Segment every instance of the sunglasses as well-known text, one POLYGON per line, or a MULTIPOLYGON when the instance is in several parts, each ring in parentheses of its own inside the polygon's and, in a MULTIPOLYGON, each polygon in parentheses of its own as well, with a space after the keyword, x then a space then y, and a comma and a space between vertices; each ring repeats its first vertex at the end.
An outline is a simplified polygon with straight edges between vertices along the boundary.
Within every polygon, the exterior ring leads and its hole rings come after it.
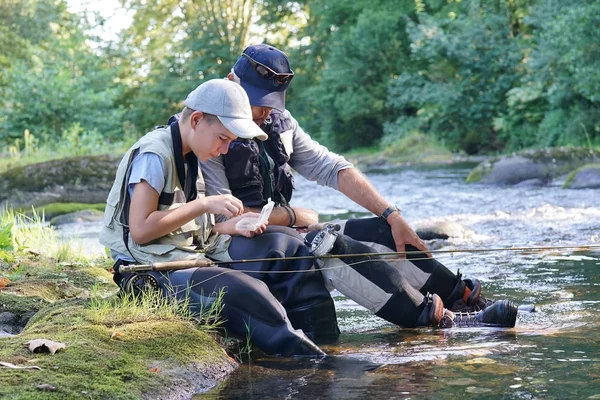
POLYGON ((282 85, 287 84, 292 80, 294 76, 294 72, 286 73, 278 73, 274 71, 270 68, 261 63, 257 62, 245 53, 241 54, 249 61, 256 73, 264 79, 272 79, 277 83, 282 85))

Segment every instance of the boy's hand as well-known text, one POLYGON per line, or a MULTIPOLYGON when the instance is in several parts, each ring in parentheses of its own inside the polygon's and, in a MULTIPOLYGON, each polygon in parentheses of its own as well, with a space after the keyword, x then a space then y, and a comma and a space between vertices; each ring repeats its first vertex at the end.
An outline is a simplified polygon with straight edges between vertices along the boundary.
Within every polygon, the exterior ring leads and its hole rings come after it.
POLYGON ((253 237, 262 234, 266 229, 267 222, 260 225, 254 231, 242 230, 236 229, 236 224, 243 218, 256 218, 257 221, 261 215, 257 213, 246 213, 246 214, 232 218, 226 221, 216 224, 213 230, 219 233, 233 235, 248 237, 253 237))
POLYGON ((241 215, 244 209, 241 200, 229 194, 224 195, 218 195, 201 198, 195 200, 203 205, 205 212, 213 214, 221 214, 229 219, 241 215))

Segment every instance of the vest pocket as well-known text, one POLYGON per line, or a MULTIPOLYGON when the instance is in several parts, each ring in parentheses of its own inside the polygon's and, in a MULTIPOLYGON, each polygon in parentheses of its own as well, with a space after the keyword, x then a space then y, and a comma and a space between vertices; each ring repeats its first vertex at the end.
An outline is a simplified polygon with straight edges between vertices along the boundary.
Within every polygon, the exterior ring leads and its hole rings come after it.
POLYGON ((138 246, 138 249, 143 252, 149 254, 156 256, 162 256, 172 251, 177 248, 175 245, 169 244, 150 244, 146 245, 138 246))

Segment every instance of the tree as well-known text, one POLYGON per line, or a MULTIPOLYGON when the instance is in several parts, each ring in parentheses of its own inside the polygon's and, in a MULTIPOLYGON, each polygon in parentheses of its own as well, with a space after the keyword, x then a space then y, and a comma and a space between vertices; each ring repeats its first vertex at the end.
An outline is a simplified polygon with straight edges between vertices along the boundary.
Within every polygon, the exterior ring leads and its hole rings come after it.
POLYGON ((252 28, 262 15, 273 30, 286 24, 286 20, 295 10, 296 5, 280 1, 266 2, 259 0, 125 0, 124 4, 135 11, 132 27, 126 32, 124 39, 125 51, 130 54, 130 63, 121 72, 121 78, 129 83, 130 90, 121 101, 131 104, 130 117, 139 129, 148 129, 160 121, 165 121, 173 113, 179 111, 188 92, 204 80, 226 76, 246 45, 260 42, 252 28))
POLYGON ((312 34, 310 42, 297 51, 295 57, 301 60, 305 56, 298 70, 314 78, 304 78, 304 82, 294 82, 293 85, 308 85, 302 91, 295 89, 292 110, 303 116, 301 123, 320 140, 339 150, 371 144, 377 141, 383 133, 383 122, 389 119, 389 109, 386 105, 386 88, 391 79, 404 71, 409 52, 409 41, 405 30, 406 16, 415 12, 415 2, 411 0, 397 1, 388 0, 347 2, 339 1, 314 1, 309 4, 311 17, 316 19, 305 30, 305 34, 312 34))
POLYGON ((102 58, 91 49, 87 43, 86 26, 84 21, 68 12, 64 1, 32 0, 8 9, 9 13, 2 16, 11 23, 7 26, 11 31, 8 40, 16 40, 22 47, 13 50, 11 46, 2 46, 2 59, 6 67, 2 72, 0 119, 0 140, 6 141, 23 136, 24 131, 28 130, 42 140, 59 140, 67 129, 76 124, 87 131, 96 130, 107 136, 119 134, 122 122, 122 112, 115 103, 120 88, 113 83, 113 72, 105 68, 102 58), (40 30, 29 35, 30 24, 40 30))
POLYGON ((403 114, 395 122, 386 126, 387 140, 393 140, 414 129, 421 130, 436 135, 450 147, 472 153, 484 152, 503 148, 504 144, 494 125, 494 118, 507 111, 506 96, 522 76, 521 62, 522 58, 518 42, 514 35, 515 30, 510 8, 507 2, 474 2, 467 4, 457 4, 436 16, 420 14, 418 23, 409 23, 408 29, 411 41, 411 63, 417 67, 414 71, 404 72, 390 85, 388 101, 390 105, 403 114))

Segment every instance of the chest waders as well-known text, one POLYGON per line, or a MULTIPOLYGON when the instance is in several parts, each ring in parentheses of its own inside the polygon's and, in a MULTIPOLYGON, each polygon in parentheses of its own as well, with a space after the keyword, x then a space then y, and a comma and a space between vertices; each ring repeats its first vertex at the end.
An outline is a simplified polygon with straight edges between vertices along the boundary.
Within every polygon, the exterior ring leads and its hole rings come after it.
MULTIPOLYGON (((411 285, 416 288, 423 295, 430 293, 437 293, 442 300, 445 308, 455 311, 480 311, 493 302, 485 299, 481 294, 481 283, 475 279, 462 279, 460 272, 454 274, 442 264, 433 258, 426 258, 420 254, 410 254, 406 257, 410 262, 404 263, 399 267, 401 274, 408 279, 411 285)), ((344 223, 343 234, 348 236, 359 242, 370 243, 371 250, 383 252, 390 251, 397 251, 389 224, 381 218, 350 219, 344 223)), ((414 246, 406 245, 406 251, 419 251, 414 246)))
MULTIPOLYGON (((437 293, 431 292, 423 294, 409 283, 397 268, 378 255, 375 249, 346 235, 337 234, 334 229, 327 228, 323 231, 309 233, 306 239, 312 241, 331 242, 330 254, 349 255, 338 258, 329 258, 322 262, 324 279, 332 286, 348 297, 383 319, 402 327, 419 327, 430 326, 442 328, 472 326, 515 327, 517 315, 517 306, 513 303, 505 300, 496 302, 477 312, 464 312, 452 313, 437 293)), ((428 261, 439 264, 433 258, 428 261)))
POLYGON ((301 330, 293 328, 282 306, 269 291, 264 283, 244 273, 221 267, 203 267, 161 272, 154 271, 135 273, 123 272, 123 288, 135 294, 152 290, 158 291, 162 296, 186 303, 192 313, 199 316, 208 309, 219 298, 219 292, 223 291, 221 300, 223 306, 220 316, 228 333, 250 339, 253 344, 268 354, 287 356, 297 355, 302 356, 325 356, 324 352, 307 337, 301 330))

